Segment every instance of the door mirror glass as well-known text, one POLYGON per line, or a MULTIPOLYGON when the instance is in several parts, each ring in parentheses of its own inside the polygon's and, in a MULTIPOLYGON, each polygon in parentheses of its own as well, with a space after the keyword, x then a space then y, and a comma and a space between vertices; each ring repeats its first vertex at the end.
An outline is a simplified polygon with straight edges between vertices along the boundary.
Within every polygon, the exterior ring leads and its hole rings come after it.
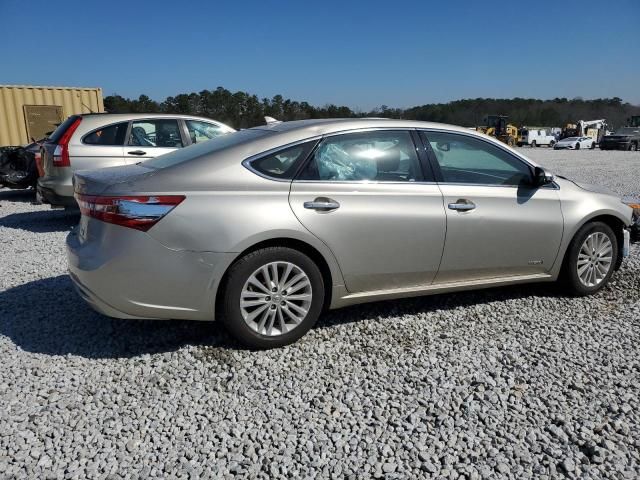
POLYGON ((535 167, 533 183, 535 187, 536 186, 540 187, 552 183, 554 180, 554 176, 546 172, 543 168, 539 167, 535 167))
POLYGON ((438 142, 436 143, 436 147, 439 151, 443 151, 447 152, 450 151, 450 144, 447 142, 438 142))

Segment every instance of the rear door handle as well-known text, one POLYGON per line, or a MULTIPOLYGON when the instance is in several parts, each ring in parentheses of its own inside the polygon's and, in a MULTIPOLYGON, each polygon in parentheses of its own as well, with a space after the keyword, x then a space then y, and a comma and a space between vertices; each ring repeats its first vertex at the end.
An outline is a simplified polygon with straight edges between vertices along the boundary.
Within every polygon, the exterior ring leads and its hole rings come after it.
POLYGON ((332 199, 324 197, 319 197, 314 200, 306 202, 305 201, 303 205, 305 209, 309 209, 321 211, 331 211, 339 208, 340 204, 336 201, 332 199))
POLYGON ((463 211, 468 211, 472 210, 476 208, 476 205, 472 202, 468 200, 464 199, 459 199, 454 203, 450 203, 448 204, 448 208, 452 210, 463 211))
POLYGON ((136 155, 138 156, 147 154, 145 153, 147 152, 140 150, 136 150, 132 151, 126 152, 131 155, 136 155))

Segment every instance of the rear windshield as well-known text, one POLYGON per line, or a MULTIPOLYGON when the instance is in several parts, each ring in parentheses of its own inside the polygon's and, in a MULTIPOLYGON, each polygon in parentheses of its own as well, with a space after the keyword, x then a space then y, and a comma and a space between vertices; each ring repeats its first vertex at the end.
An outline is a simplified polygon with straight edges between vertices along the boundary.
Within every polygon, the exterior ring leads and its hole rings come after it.
POLYGON ((237 145, 255 140, 271 133, 267 130, 257 129, 247 129, 219 136, 207 141, 193 145, 189 147, 179 149, 175 151, 147 161, 143 162, 144 166, 161 169, 173 166, 201 156, 209 154, 233 147, 237 145))
POLYGON ((60 124, 48 138, 49 141, 56 143, 61 139, 65 132, 78 117, 77 115, 72 115, 65 120, 62 124, 60 124))

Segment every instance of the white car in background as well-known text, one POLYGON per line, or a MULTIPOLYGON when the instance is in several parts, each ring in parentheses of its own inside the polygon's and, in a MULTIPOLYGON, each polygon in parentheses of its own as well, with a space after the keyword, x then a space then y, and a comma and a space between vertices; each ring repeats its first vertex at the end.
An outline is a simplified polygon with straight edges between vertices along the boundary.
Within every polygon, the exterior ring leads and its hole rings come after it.
POLYGON ((557 142, 554 146, 554 150, 565 149, 573 149, 577 150, 582 149, 594 149, 596 146, 596 141, 591 137, 568 137, 557 142))

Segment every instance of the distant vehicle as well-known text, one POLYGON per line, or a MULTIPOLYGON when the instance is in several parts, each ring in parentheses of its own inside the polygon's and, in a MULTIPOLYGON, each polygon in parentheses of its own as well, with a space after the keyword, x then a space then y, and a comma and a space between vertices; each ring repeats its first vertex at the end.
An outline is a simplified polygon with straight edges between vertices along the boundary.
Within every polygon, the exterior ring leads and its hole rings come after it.
POLYGON ((531 129, 526 127, 519 130, 518 135, 518 141, 517 145, 520 146, 528 145, 532 147, 538 147, 543 145, 551 147, 556 143, 556 139, 547 129, 531 129))
POLYGON ((606 119, 600 119, 596 120, 587 120, 589 121, 580 120, 575 124, 567 124, 560 134, 560 139, 563 139, 571 137, 585 137, 585 136, 593 138, 597 144, 606 133, 607 129, 607 124, 606 119))
POLYGON ((568 137, 557 142, 554 146, 554 150, 565 149, 573 149, 577 150, 582 149, 593 149, 597 146, 595 140, 591 137, 568 137))
POLYGON ((87 114, 70 116, 54 131, 41 148, 43 173, 38 182, 38 198, 52 206, 67 207, 76 207, 76 202, 73 196, 72 176, 76 170, 128 165, 133 164, 171 152, 179 148, 206 141, 220 135, 236 131, 230 127, 210 119, 192 116, 167 114, 141 114, 87 114))
POLYGON ((488 115, 485 119, 486 125, 477 127, 476 130, 485 134, 496 138, 502 142, 512 147, 516 145, 518 134, 517 127, 508 123, 508 117, 503 115, 488 115))
POLYGON ((377 119, 326 119, 276 123, 244 130, 136 165, 76 172, 74 184, 81 212, 80 225, 67 236, 67 255, 70 275, 80 295, 97 311, 118 318, 220 320, 243 344, 259 348, 281 347, 298 339, 312 327, 323 311, 360 303, 511 284, 562 280, 573 295, 590 295, 604 287, 628 253, 633 209, 602 187, 577 183, 550 173, 496 139, 458 127, 424 122, 377 119))
POLYGON ((612 135, 607 135, 602 138, 599 145, 601 150, 621 150, 638 151, 640 148, 640 127, 621 127, 612 135))

